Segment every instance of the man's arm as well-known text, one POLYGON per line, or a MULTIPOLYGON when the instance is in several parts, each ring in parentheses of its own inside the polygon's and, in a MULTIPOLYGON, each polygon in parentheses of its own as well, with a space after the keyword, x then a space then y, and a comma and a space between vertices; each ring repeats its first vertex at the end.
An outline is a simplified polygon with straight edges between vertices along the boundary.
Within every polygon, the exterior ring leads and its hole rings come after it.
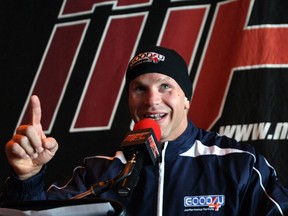
POLYGON ((58 148, 58 143, 54 138, 50 137, 46 137, 42 129, 41 120, 41 107, 40 102, 37 96, 33 95, 31 98, 30 107, 31 105, 31 120, 30 124, 26 125, 22 125, 18 127, 16 133, 12 138, 6 145, 6 155, 9 163, 17 175, 20 180, 26 180, 39 173, 43 165, 50 161, 55 154, 58 148))

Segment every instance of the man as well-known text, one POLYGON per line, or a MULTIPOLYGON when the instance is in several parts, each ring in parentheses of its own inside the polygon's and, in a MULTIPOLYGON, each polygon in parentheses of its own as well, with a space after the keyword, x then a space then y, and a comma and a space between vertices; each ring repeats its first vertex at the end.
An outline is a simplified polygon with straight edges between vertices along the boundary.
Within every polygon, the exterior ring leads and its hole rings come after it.
MULTIPOLYGON (((258 155, 252 147, 240 144, 232 139, 199 129, 187 118, 192 91, 192 86, 184 60, 175 51, 161 47, 151 47, 140 52, 129 63, 126 75, 126 89, 129 95, 129 105, 132 118, 136 122, 146 118, 153 118, 161 128, 161 134, 162 161, 155 165, 145 165, 140 174, 140 179, 131 196, 122 198, 114 189, 101 193, 98 197, 120 201, 125 205, 130 215, 163 215, 167 216, 184 215, 274 215, 288 215, 288 191, 278 183, 274 170, 262 156, 258 155)), ((86 191, 96 182, 102 182, 114 178, 122 170, 126 160, 121 151, 117 152, 114 157, 98 157, 86 158, 83 165, 75 170, 71 179, 63 186, 52 185, 47 192, 43 190, 43 178, 45 170, 45 165, 54 155, 58 147, 56 140, 45 136, 42 130, 40 119, 41 115, 40 101, 35 95, 31 97, 32 112, 31 125, 23 125, 19 127, 16 133, 6 146, 8 160, 14 171, 6 182, 6 189, 1 197, 11 200, 68 199, 86 191)))

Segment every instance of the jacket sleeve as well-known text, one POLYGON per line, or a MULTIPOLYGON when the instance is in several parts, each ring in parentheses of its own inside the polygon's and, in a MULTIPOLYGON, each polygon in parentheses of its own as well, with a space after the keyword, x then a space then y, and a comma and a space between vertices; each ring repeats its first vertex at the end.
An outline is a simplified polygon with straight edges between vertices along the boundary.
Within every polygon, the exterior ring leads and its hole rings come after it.
MULTIPOLYGON (((46 166, 41 170, 41 172, 29 179, 24 181, 19 180, 15 174, 13 174, 6 180, 5 187, 0 199, 5 201, 20 200, 58 200, 69 199, 75 196, 85 192, 90 189, 91 185, 95 183, 105 181, 114 178, 121 170, 123 165, 122 160, 118 158, 123 156, 122 152, 120 157, 118 152, 114 157, 102 156, 96 156, 84 159, 84 164, 75 168, 71 177, 64 185, 52 184, 45 192, 44 174, 45 176, 46 166)), ((114 192, 110 191, 102 194, 109 196, 114 192)))
POLYGON ((44 177, 46 169, 45 165, 40 172, 36 175, 24 181, 20 180, 14 172, 15 171, 11 171, 11 175, 6 179, 5 184, 3 191, 0 196, 1 203, 2 202, 8 201, 23 200, 44 200, 46 199, 46 195, 44 189, 44 177))
MULTIPOLYGON (((71 177, 66 183, 60 185, 58 184, 52 184, 48 189, 46 194, 48 199, 69 199, 73 197, 82 193, 86 193, 89 189, 90 190, 92 185, 95 185, 95 183, 105 182, 114 179, 119 173, 123 167, 122 159, 120 159, 124 155, 116 152, 116 156, 98 156, 88 157, 84 159, 84 163, 82 165, 75 168, 71 177)), ((114 191, 109 189, 110 190, 103 190, 99 196, 100 198, 114 197, 114 191)), ((92 197, 95 195, 91 195, 92 197)))
POLYGON ((284 215, 288 215, 288 190, 279 183, 276 173, 274 169, 267 161, 262 155, 255 154, 255 161, 251 175, 244 194, 242 202, 243 203, 242 210, 244 212, 239 215, 264 215, 269 216, 284 215))

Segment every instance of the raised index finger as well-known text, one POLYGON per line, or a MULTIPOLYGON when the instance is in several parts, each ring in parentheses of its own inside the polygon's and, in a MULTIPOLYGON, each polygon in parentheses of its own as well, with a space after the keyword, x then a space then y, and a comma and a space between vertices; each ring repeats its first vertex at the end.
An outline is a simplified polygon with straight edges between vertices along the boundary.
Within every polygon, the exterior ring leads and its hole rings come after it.
POLYGON ((37 95, 32 95, 30 101, 30 109, 31 119, 30 121, 31 125, 35 127, 39 136, 43 139, 46 138, 46 137, 43 131, 41 123, 41 106, 40 101, 37 95))
POLYGON ((30 122, 33 126, 37 127, 41 126, 41 106, 40 101, 38 97, 39 96, 33 95, 32 94, 30 101, 30 108, 31 122, 30 122))

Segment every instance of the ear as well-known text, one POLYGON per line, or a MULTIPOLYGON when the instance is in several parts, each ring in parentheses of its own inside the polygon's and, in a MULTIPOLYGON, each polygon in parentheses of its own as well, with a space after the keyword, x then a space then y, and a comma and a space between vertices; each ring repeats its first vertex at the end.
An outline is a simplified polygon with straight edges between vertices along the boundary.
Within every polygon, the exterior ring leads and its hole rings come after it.
POLYGON ((184 108, 188 110, 190 109, 190 102, 187 97, 185 97, 184 108))

